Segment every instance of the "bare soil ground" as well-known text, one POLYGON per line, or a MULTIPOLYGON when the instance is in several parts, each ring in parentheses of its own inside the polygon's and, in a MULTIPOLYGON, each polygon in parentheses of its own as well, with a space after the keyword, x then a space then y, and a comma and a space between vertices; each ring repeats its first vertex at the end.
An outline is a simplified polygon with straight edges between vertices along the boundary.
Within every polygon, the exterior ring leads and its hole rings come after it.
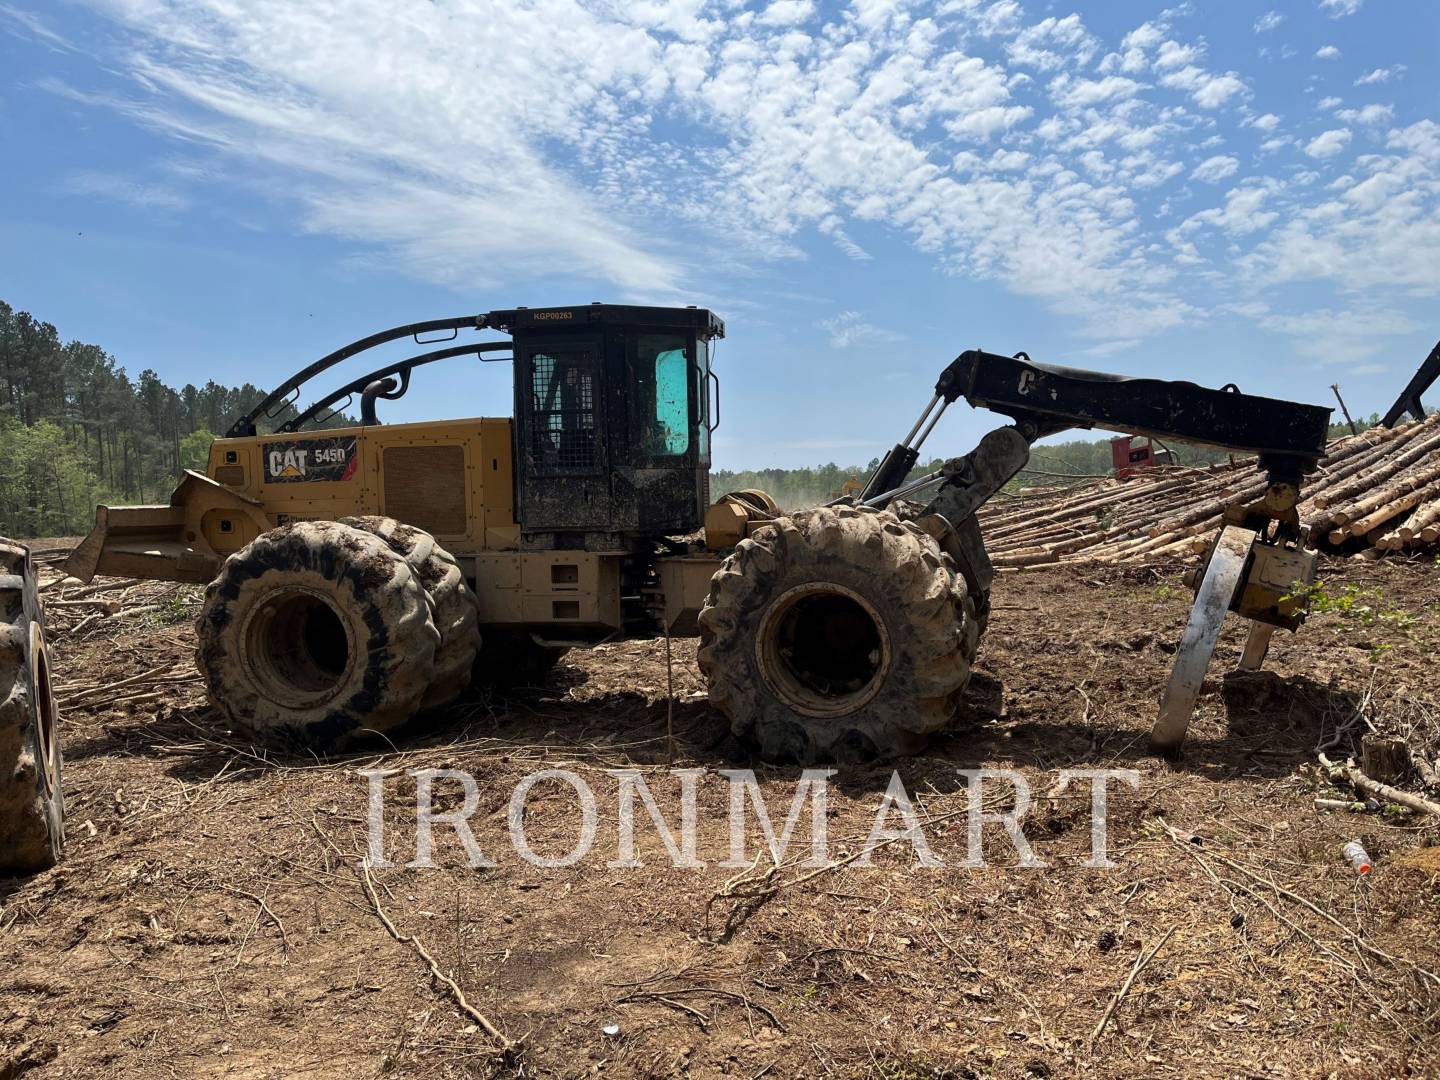
MULTIPOLYGON (((826 1078, 1436 1076, 1440 1060, 1440 846, 1440 823, 1401 814, 1317 811, 1316 745, 1351 717, 1432 735, 1440 697, 1440 575, 1430 563, 1328 564, 1334 591, 1348 581, 1405 618, 1333 611, 1275 642, 1265 674, 1222 680, 1239 655, 1244 628, 1231 620, 1180 764, 1145 757, 1145 739, 1189 601, 1178 580, 1149 571, 1048 570, 1002 576, 978 672, 952 735, 898 768, 945 868, 922 868, 905 842, 878 850, 872 867, 726 869, 727 784, 714 770, 750 766, 706 704, 688 640, 674 642, 676 765, 708 770, 699 787, 701 869, 674 869, 642 812, 638 868, 616 868, 617 769, 640 769, 673 825, 680 782, 668 772, 664 643, 629 643, 569 655, 545 685, 503 695, 479 693, 388 747, 338 760, 275 759, 214 731, 190 662, 195 590, 168 592, 140 617, 95 620, 57 640, 70 816, 69 860, 28 881, 0 882, 0 1077, 647 1077, 826 1078), (451 830, 438 830, 437 869, 405 869, 414 851, 414 781, 402 773, 386 783, 386 846, 396 866, 373 870, 374 902, 364 887, 366 784, 357 769, 468 769, 481 784, 474 834, 496 868, 470 869, 451 830), (537 869, 513 852, 504 825, 514 783, 540 767, 573 770, 596 792, 599 824, 593 852, 570 869, 537 869), (1047 869, 1021 869, 1001 828, 986 826, 987 869, 965 869, 962 767, 1014 768, 1036 792, 1024 831, 1047 869), (1134 767, 1141 787, 1113 794, 1109 827, 1115 869, 1089 869, 1089 790, 1053 791, 1060 767, 1134 767), (446 991, 411 944, 388 933, 375 903, 402 936, 414 936, 475 1009, 520 1046, 507 1054, 446 991), (1340 860, 1340 846, 1359 837, 1377 865, 1361 879, 1340 860), (173 664, 161 682, 120 682, 173 664)), ((830 857, 843 860, 868 836, 892 766, 843 767, 829 788, 830 857)), ((530 792, 525 833, 538 852, 558 857, 574 845, 581 816, 572 789, 546 781, 530 792)), ((799 770, 756 767, 773 817, 785 815, 799 770)), ((437 802, 460 806, 459 786, 437 781, 437 802)), ((807 857, 808 819, 786 863, 807 857)))

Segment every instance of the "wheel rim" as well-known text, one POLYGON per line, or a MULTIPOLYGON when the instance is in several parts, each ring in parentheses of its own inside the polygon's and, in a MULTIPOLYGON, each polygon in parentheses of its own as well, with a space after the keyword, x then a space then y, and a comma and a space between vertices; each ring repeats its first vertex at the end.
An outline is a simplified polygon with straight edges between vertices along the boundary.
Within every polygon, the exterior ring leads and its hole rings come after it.
POLYGON ((292 587, 270 593, 252 608, 241 635, 245 665, 259 689, 267 698, 288 708, 303 709, 319 706, 335 697, 345 685, 354 661, 353 641, 347 619, 331 598, 318 590, 292 587))
POLYGON ((30 674, 36 721, 37 748, 42 782, 48 795, 60 789, 58 735, 53 694, 43 634, 38 623, 32 622, 30 628, 30 674))
POLYGON ((849 715, 868 704, 880 690, 892 664, 891 645, 884 621, 872 604, 857 592, 832 582, 810 582, 788 589, 767 608, 757 632, 756 653, 760 674, 771 691, 789 707, 802 715, 825 718, 849 715))

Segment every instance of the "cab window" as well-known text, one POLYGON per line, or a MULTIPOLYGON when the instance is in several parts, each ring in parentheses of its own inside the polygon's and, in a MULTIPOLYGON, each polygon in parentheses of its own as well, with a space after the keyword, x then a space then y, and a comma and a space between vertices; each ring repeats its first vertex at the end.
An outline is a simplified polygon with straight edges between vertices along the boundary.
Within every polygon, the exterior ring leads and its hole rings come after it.
POLYGON ((573 472, 593 469, 596 464, 596 421, 593 366, 593 354, 586 349, 539 352, 532 354, 531 419, 531 454, 536 468, 552 472, 573 472))
POLYGON ((688 340, 685 335, 667 334, 640 334, 637 339, 632 366, 633 379, 632 410, 641 453, 649 457, 674 457, 686 454, 690 447, 690 403, 691 369, 687 350, 688 340))

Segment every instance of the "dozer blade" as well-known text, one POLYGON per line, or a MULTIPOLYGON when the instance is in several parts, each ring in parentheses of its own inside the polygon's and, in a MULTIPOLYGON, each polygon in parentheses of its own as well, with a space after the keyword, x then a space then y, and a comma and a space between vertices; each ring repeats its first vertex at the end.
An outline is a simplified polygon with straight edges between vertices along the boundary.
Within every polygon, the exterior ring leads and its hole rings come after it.
POLYGON ((205 539, 205 516, 219 510, 255 522, 258 529, 268 528, 257 501, 225 487, 202 474, 188 470, 167 505, 97 506, 95 527, 66 560, 66 574, 87 582, 97 574, 203 584, 215 578, 222 558, 205 539))

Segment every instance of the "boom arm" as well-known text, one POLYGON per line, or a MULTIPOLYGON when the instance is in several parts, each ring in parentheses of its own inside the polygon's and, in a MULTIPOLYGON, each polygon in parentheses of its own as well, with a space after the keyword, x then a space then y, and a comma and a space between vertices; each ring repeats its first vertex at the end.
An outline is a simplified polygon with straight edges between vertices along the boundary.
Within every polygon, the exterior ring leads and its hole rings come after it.
POLYGON ((1067 429, 1100 426, 1133 434, 1197 442, 1261 456, 1295 458, 1300 471, 1310 471, 1325 451, 1331 409, 1245 394, 1232 384, 1219 391, 1188 382, 1126 377, 1034 363, 1026 357, 1009 357, 969 350, 952 363, 941 380, 950 377, 970 404, 1012 416, 1028 437, 1027 423, 1046 433, 1067 429))
POLYGON ((1425 419, 1425 413, 1421 397, 1440 377, 1440 341, 1439 341, 1385 415, 1382 424, 1388 428, 1393 428, 1407 412, 1416 420, 1425 419))
POLYGON ((893 448, 869 480, 860 500, 879 507, 906 491, 903 480, 918 459, 920 445, 948 406, 963 396, 971 406, 987 408, 1013 418, 1015 425, 990 433, 972 453, 949 461, 926 481, 946 481, 929 508, 954 524, 969 515, 1026 465, 1033 441, 1067 429, 1099 426, 1128 433, 1204 443, 1259 456, 1259 464, 1275 482, 1297 489, 1303 475, 1313 470, 1325 451, 1331 409, 1245 394, 1230 386, 1218 391, 1187 382, 1125 377, 1034 363, 1023 353, 1010 357, 972 349, 959 355, 937 379, 934 397, 903 443, 893 448))

